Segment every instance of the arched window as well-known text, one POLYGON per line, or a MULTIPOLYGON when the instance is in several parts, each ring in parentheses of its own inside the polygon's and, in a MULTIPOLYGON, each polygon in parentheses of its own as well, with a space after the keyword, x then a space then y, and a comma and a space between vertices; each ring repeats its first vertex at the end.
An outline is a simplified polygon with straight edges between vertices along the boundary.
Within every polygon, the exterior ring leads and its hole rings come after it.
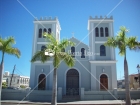
POLYGON ((39 32, 39 36, 37 37, 41 38, 42 36, 42 29, 40 27, 39 32))
POLYGON ((105 36, 108 37, 109 36, 108 29, 106 26, 105 31, 105 36))
POLYGON ((85 49, 83 48, 81 48, 81 58, 85 58, 85 49))
POLYGON ((72 57, 75 57, 75 47, 71 47, 71 51, 72 57))
POLYGON ((101 45, 100 48, 100 56, 106 56, 106 49, 104 45, 101 45))
MULTIPOLYGON (((45 27, 43 31, 45 34, 47 31, 45 27)), ((45 38, 47 37, 43 35, 43 38, 45 38)))
POLYGON ((95 29, 95 33, 96 37, 99 37, 99 31, 97 26, 95 29))
POLYGON ((47 32, 46 28, 44 28, 44 32, 47 32))
POLYGON ((104 37, 104 34, 102 26, 100 29, 100 36, 103 37, 104 37))
POLYGON ((48 34, 51 34, 51 28, 48 28, 48 34))
POLYGON ((44 44, 41 48, 41 51, 43 51, 47 48, 46 47, 44 44))

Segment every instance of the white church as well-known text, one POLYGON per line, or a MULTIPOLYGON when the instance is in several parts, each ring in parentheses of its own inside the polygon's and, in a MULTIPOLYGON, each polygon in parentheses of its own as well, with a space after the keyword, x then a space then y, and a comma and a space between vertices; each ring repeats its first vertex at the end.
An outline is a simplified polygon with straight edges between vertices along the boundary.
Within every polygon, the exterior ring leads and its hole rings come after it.
MULTIPOLYGON (((62 94, 65 95, 74 94, 79 95, 79 91, 82 87, 83 88, 88 91, 101 91, 112 90, 117 87, 116 65, 115 49, 111 47, 104 46, 104 44, 107 40, 108 37, 114 36, 113 20, 113 16, 104 18, 102 16, 98 17, 97 16, 93 17, 90 16, 87 22, 88 22, 88 27, 87 27, 89 34, 89 45, 87 45, 81 42, 76 37, 76 36, 69 39, 69 40, 73 41, 76 45, 65 49, 66 52, 70 50, 72 52, 76 54, 72 56, 74 57, 75 63, 74 67, 70 68, 63 62, 60 65, 60 66, 57 71, 58 77, 58 84, 57 86, 62 88, 62 94), (81 55, 75 53, 79 51, 81 55)), ((32 56, 38 51, 43 49, 47 44, 48 43, 45 39, 42 34, 44 32, 53 33, 54 37, 60 41, 60 35, 61 27, 58 18, 54 18, 48 17, 50 18, 40 18, 40 20, 34 20, 34 31, 32 49, 32 56)), ((44 63, 40 62, 42 61, 37 61, 33 63, 31 63, 30 80, 30 86, 33 90, 34 86, 36 90, 52 90, 53 78, 53 64, 51 60, 44 63), (39 85, 37 84, 45 77, 46 77, 39 85)))

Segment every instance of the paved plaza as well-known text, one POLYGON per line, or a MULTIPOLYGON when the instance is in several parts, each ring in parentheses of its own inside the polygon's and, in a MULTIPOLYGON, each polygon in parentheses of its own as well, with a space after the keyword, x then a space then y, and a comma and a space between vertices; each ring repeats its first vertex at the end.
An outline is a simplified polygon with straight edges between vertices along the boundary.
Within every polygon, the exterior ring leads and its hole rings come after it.
MULTIPOLYGON (((126 103, 124 101, 120 100, 98 100, 96 101, 80 101, 66 102, 58 102, 58 105, 123 105, 126 103)), ((22 102, 17 100, 2 100, 2 105, 21 105, 19 104, 24 105, 50 105, 50 102, 37 102, 23 101, 22 102)), ((132 105, 140 105, 140 99, 136 100, 132 100, 131 103, 132 101, 132 105)))

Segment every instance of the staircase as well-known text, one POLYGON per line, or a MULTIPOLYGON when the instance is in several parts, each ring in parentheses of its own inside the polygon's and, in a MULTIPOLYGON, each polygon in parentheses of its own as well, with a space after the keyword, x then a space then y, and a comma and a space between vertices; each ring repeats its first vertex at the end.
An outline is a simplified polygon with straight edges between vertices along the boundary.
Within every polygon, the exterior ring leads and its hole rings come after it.
POLYGON ((62 98, 62 102, 69 102, 76 101, 80 101, 80 96, 78 95, 64 95, 62 98))

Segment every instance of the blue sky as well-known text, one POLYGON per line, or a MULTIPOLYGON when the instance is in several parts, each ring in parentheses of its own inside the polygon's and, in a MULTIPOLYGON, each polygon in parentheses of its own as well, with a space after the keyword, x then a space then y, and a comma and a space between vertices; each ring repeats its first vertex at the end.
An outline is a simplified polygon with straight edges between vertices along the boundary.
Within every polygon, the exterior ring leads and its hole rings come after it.
MULTIPOLYGON (((16 47, 20 49, 22 54, 20 59, 17 59, 16 57, 8 55, 5 55, 4 64, 4 70, 12 72, 13 68, 13 67, 16 63, 16 68, 15 73, 18 74, 23 75, 30 76, 30 63, 32 47, 33 32, 34 24, 33 25, 34 16, 38 18, 47 16, 51 16, 53 17, 57 16, 60 22, 61 28, 62 28, 61 33, 61 38, 68 38, 72 37, 72 32, 76 33, 74 35, 77 39, 82 40, 86 44, 88 44, 88 37, 83 40, 84 37, 88 34, 87 25, 89 16, 95 17, 97 15, 98 17, 102 15, 103 16, 108 15, 108 17, 113 16, 114 20, 114 35, 115 33, 115 36, 119 29, 119 27, 123 25, 130 29, 128 36, 137 36, 137 37, 140 42, 140 32, 139 34, 140 26, 140 5, 139 7, 140 1, 138 0, 84 0, 18 0, 20 1, 14 0, 0 0, 0 36, 5 37, 10 36, 14 36, 14 37, 16 41, 16 45, 13 47, 16 47), (26 8, 26 9, 20 4, 21 2, 26 8)), ((131 51, 131 53, 128 49, 127 53, 127 57, 129 69, 130 74, 134 73, 138 73, 136 68, 137 64, 140 64, 140 52, 131 51)), ((118 56, 118 51, 116 48, 116 60, 118 60, 117 65, 117 77, 118 79, 122 78, 124 74, 123 63, 124 58, 119 55, 118 56)), ((1 52, 0 55, 1 56, 1 52)))

